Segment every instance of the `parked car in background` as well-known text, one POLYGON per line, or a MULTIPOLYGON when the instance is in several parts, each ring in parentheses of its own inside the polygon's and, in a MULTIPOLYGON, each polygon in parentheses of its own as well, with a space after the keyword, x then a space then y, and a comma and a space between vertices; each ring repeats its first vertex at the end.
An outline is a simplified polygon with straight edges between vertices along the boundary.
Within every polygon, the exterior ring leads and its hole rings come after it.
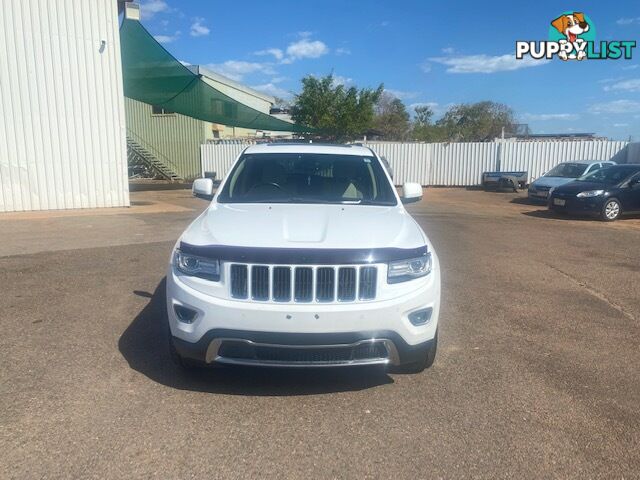
POLYGON ((574 161, 572 162, 563 162, 553 168, 544 174, 529 185, 528 194, 529 201, 538 201, 547 202, 550 189, 563 185, 606 166, 616 165, 613 161, 574 161))
POLYGON ((616 165, 600 169, 561 186, 552 189, 550 194, 549 207, 552 211, 575 214, 597 215, 605 221, 614 221, 623 214, 640 213, 640 165, 616 165))
POLYGON ((172 358, 182 367, 199 363, 284 367, 332 367, 362 365, 390 365, 412 373, 429 367, 435 360, 440 299, 440 265, 435 251, 426 234, 403 206, 422 198, 421 184, 405 183, 400 197, 380 157, 367 147, 276 143, 248 147, 239 157, 214 196, 212 179, 197 179, 193 185, 194 195, 212 199, 209 207, 186 229, 174 248, 167 272, 167 306, 172 358))

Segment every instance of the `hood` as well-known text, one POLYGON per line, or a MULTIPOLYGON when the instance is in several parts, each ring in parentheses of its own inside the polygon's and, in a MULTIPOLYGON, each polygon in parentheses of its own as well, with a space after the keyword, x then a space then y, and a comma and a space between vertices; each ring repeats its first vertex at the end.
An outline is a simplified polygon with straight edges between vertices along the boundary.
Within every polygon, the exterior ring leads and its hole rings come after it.
POLYGON ((219 245, 245 247, 290 248, 381 248, 385 247, 406 248, 416 248, 425 245, 426 241, 421 229, 403 208, 382 206, 285 204, 229 204, 213 203, 204 213, 194 221, 180 240, 191 245, 219 245))
POLYGON ((610 185, 598 182, 573 181, 563 185, 560 187, 556 188, 555 193, 572 194, 577 194, 584 191, 597 190, 608 190, 612 188, 612 185, 610 185))
POLYGON ((544 176, 535 180, 531 185, 537 187, 546 187, 551 188, 558 187, 565 184, 572 182, 576 179, 572 178, 562 177, 556 177, 544 176))

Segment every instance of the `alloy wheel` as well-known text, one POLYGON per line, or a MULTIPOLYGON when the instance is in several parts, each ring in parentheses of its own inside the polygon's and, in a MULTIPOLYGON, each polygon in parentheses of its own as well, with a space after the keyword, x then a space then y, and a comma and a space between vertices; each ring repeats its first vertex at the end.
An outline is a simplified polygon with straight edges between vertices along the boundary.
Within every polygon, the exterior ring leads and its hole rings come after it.
POLYGON ((606 204, 605 209, 605 215, 608 220, 614 220, 619 216, 620 210, 620 206, 618 202, 616 201, 611 201, 606 204))

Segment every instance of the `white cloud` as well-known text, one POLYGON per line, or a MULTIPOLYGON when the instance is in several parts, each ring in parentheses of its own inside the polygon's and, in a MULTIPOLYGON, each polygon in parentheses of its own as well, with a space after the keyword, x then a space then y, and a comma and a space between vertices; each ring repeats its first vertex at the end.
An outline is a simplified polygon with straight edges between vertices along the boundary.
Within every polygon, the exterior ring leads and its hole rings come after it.
POLYGON ((560 113, 542 114, 538 114, 526 113, 522 115, 522 119, 528 121, 538 121, 561 120, 573 121, 579 119, 580 115, 573 113, 560 113))
POLYGON ((190 35, 194 37, 204 36, 209 35, 210 29, 204 25, 205 18, 195 18, 190 28, 190 35))
POLYGON ((170 43, 176 40, 180 37, 181 33, 180 31, 176 31, 173 35, 154 35, 154 38, 160 43, 165 44, 170 43))
POLYGON ((292 97, 292 93, 279 87, 270 81, 269 83, 264 84, 251 86, 251 88, 264 93, 271 96, 278 97, 284 99, 288 99, 292 97))
POLYGON ((342 48, 337 48, 335 51, 336 55, 340 56, 345 55, 349 55, 351 54, 351 50, 347 48, 341 47, 342 48))
POLYGON ((382 21, 380 24, 381 27, 386 27, 390 25, 390 22, 388 21, 382 21))
POLYGON ((619 25, 623 25, 623 26, 635 24, 640 24, 640 17, 627 17, 625 18, 620 18, 615 22, 619 25))
POLYGON ((432 68, 432 65, 428 62, 422 62, 424 63, 420 64, 420 68, 424 73, 428 73, 431 72, 432 68))
POLYGON ((343 86, 347 86, 353 83, 353 79, 351 78, 333 74, 333 87, 342 85, 343 86))
POLYGON ((168 13, 172 11, 166 1, 162 0, 148 0, 140 4, 140 8, 141 18, 148 19, 152 17, 158 13, 168 13))
POLYGON ((309 31, 300 31, 296 33, 298 34, 297 35, 302 38, 307 38, 313 35, 313 32, 309 31))
POLYGON ((491 56, 484 54, 478 55, 438 57, 430 58, 430 61, 442 64, 447 66, 446 73, 494 73, 504 71, 511 71, 531 67, 539 66, 550 62, 550 60, 536 60, 528 57, 520 60, 516 59, 515 54, 508 54, 496 56, 491 56))
POLYGON ((283 51, 281 49, 277 48, 269 48, 267 49, 266 49, 254 52, 254 55, 262 56, 271 55, 277 60, 279 61, 283 59, 284 55, 283 51))
POLYGON ((271 65, 263 63, 230 60, 220 64, 212 64, 206 65, 206 67, 233 80, 240 81, 244 78, 245 75, 256 73, 262 73, 268 75, 273 75, 275 72, 271 65))
POLYGON ((589 107, 589 112, 597 114, 621 114, 640 113, 640 101, 624 100, 616 100, 614 101, 594 104, 589 107))
POLYGON ((450 103, 445 105, 442 105, 436 102, 419 102, 408 105, 408 110, 413 113, 417 107, 428 106, 433 111, 435 116, 440 116, 444 114, 448 108, 450 108, 453 104, 450 103))
POLYGON ((623 70, 634 70, 640 67, 640 65, 636 64, 631 64, 633 65, 627 65, 622 67, 623 70))
POLYGON ((615 123, 614 122, 613 127, 620 128, 628 127, 630 125, 627 123, 615 123))
POLYGON ((640 92, 640 79, 629 79, 631 80, 626 80, 604 86, 603 89, 606 91, 621 91, 636 92, 640 92))
POLYGON ((306 58, 318 58, 330 52, 329 49, 324 42, 317 40, 312 41, 306 38, 302 39, 292 43, 287 47, 286 51, 288 58, 288 60, 293 61, 306 58))
POLYGON ((386 92, 401 100, 407 100, 414 99, 420 95, 420 93, 419 92, 411 91, 406 91, 391 89, 386 89, 385 87, 385 92, 386 92))
POLYGON ((450 55, 454 53, 455 53, 455 49, 452 47, 446 47, 441 49, 441 52, 445 54, 450 55))

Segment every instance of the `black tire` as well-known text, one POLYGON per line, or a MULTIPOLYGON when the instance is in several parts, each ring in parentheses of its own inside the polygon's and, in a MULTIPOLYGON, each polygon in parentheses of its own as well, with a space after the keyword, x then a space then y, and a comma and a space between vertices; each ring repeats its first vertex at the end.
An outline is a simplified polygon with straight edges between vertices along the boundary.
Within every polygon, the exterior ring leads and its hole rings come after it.
POLYGON ((622 212, 622 207, 618 199, 614 198, 608 198, 602 208, 600 215, 601 219, 606 222, 616 221, 620 216, 622 212))
POLYGON ((426 369, 430 368, 434 363, 437 351, 438 335, 437 330, 433 341, 429 347, 424 349, 421 353, 421 359, 418 361, 406 364, 400 366, 398 370, 400 373, 413 374, 421 373, 426 369))

